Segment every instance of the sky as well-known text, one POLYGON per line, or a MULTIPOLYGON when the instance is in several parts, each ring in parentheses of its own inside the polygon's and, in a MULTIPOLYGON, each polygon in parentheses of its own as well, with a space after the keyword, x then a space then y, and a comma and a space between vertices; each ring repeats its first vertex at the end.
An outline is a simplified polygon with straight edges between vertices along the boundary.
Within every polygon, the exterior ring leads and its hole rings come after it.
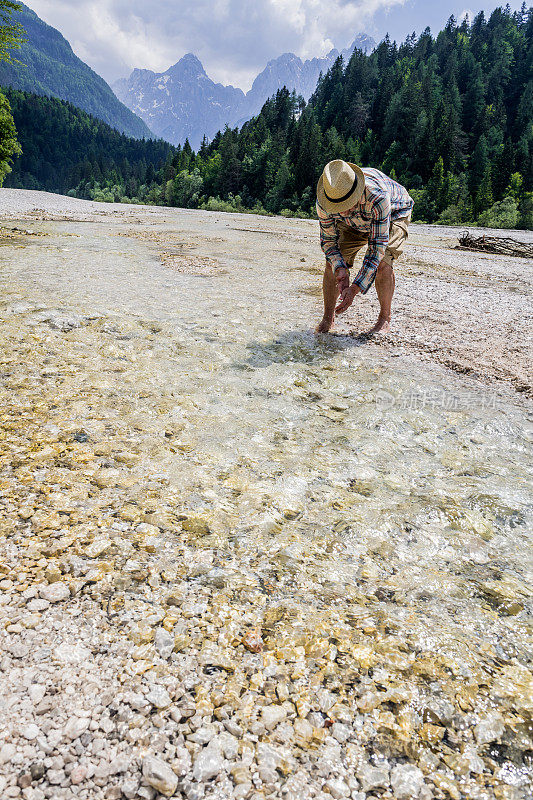
MULTIPOLYGON (((248 90, 253 80, 269 60, 289 51, 305 58, 324 55, 334 47, 341 49, 349 45, 358 33, 367 33, 379 41, 388 33, 399 42, 415 30, 418 34, 428 26, 436 33, 453 13, 459 19, 467 13, 472 17, 481 10, 489 13, 503 2, 467 0, 339 0, 150 0, 25 0, 26 4, 49 24, 58 29, 69 41, 77 55, 109 82, 128 75, 135 67, 163 71, 178 61, 185 53, 192 52, 198 55, 211 79, 248 90)), ((512 10, 520 8, 522 0, 510 3, 512 10)))

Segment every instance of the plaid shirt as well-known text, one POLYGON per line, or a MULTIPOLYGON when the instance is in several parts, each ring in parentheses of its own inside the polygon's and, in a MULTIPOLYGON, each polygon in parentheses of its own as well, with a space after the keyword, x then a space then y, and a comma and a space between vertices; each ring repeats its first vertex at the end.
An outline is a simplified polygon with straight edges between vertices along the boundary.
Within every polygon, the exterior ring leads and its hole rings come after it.
POLYGON ((341 221, 361 233, 368 234, 369 242, 362 266, 353 283, 360 287, 362 293, 366 294, 374 281, 377 269, 388 245, 391 221, 411 215, 414 202, 405 188, 377 169, 364 167, 365 181, 365 190, 362 198, 348 216, 337 214, 329 214, 317 203, 317 212, 319 220, 321 246, 327 260, 335 270, 341 267, 348 268, 338 246, 339 234, 337 222, 341 221))

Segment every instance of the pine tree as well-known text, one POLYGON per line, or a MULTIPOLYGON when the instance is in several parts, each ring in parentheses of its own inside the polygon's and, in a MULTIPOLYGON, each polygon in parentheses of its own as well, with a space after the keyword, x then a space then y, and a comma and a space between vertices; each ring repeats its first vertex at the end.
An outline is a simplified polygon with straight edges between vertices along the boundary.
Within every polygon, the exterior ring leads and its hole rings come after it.
POLYGON ((431 220, 436 219, 446 206, 447 192, 447 183, 445 174, 444 163, 442 156, 440 156, 435 164, 432 175, 426 190, 427 202, 428 207, 426 217, 431 220))
POLYGON ((466 133, 471 134, 478 138, 481 134, 485 132, 486 123, 485 112, 485 88, 481 68, 470 52, 466 64, 466 68, 468 72, 468 76, 466 81, 467 89, 464 97, 463 110, 463 126, 466 133))
POLYGON ((515 148, 509 137, 500 149, 493 161, 492 172, 492 187, 495 195, 498 199, 504 196, 504 192, 510 181, 512 173, 515 171, 515 148))
POLYGON ((367 124, 370 114, 370 104, 364 101, 362 93, 357 91, 347 106, 346 113, 349 134, 359 139, 364 138, 367 128, 367 124))
POLYGON ((479 139, 476 145, 473 153, 470 177, 470 187, 474 197, 477 193, 479 188, 485 176, 490 169, 490 160, 486 135, 482 135, 479 139))
POLYGON ((276 173, 272 187, 266 196, 265 203, 265 208, 270 211, 277 212, 284 208, 286 202, 292 193, 293 177, 290 166, 289 152, 286 152, 283 156, 279 167, 276 173))
POLYGON ((307 187, 316 185, 324 164, 322 134, 321 129, 312 110, 306 110, 301 120, 296 141, 296 147, 290 152, 294 165, 294 171, 295 189, 298 194, 302 193, 307 187))
POLYGON ((475 210, 477 214, 488 208, 492 205, 493 199, 491 172, 490 166, 487 167, 475 196, 475 210))

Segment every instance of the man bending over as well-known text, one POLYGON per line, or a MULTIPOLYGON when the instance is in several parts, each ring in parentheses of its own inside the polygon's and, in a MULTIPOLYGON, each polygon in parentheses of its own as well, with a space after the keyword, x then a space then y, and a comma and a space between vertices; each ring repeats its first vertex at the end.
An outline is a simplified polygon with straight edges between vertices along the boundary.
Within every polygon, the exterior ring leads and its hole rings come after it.
POLYGON ((323 282, 324 316, 316 332, 328 333, 333 325, 335 313, 340 314, 349 308, 358 294, 366 294, 375 280, 380 307, 379 319, 370 333, 386 333, 390 330, 391 306, 395 285, 393 265, 403 252, 414 202, 405 188, 377 169, 360 167, 342 160, 334 160, 327 164, 317 186, 317 211, 319 220, 321 246, 327 259, 323 282), (366 245, 367 249, 362 266, 351 285, 349 272, 357 253, 366 245), (340 304, 336 306, 340 295, 340 304))

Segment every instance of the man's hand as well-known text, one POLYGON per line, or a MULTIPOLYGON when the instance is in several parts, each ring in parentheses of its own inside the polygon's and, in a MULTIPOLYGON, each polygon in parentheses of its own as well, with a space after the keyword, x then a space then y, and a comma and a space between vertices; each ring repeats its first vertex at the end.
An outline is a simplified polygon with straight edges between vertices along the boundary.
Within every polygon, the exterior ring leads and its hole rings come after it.
POLYGON ((353 285, 349 285, 341 292, 339 305, 335 308, 336 314, 340 314, 347 310, 352 304, 355 297, 360 291, 360 287, 352 284, 353 285))
POLYGON ((349 287, 349 270, 344 267, 340 267, 335 270, 335 276, 337 283, 338 290, 340 295, 349 287))

